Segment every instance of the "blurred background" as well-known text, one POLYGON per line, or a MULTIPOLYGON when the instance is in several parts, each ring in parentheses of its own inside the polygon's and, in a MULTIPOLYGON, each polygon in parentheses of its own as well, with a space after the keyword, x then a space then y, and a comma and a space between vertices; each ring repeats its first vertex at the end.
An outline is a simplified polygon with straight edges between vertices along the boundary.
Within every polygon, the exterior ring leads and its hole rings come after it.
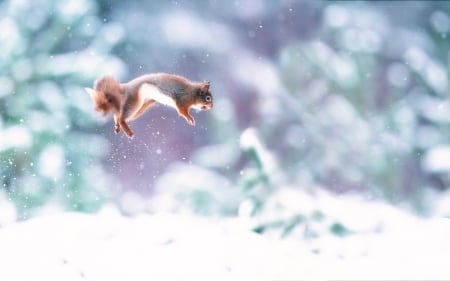
MULTIPOLYGON (((434 201, 447 195, 450 184, 450 147, 449 143, 450 107, 449 89, 450 41, 450 3, 443 1, 271 1, 267 0, 225 1, 181 1, 5 0, 0 6, 0 217, 21 219, 56 210, 95 212, 106 206, 116 206, 125 214, 164 211, 220 216, 258 216, 270 207, 273 212, 283 207, 285 197, 292 206, 304 204, 293 196, 276 197, 285 190, 313 195, 324 190, 336 196, 357 195, 367 200, 382 200, 422 215, 433 213, 434 201), (133 140, 114 134, 112 117, 99 117, 83 87, 91 87, 96 78, 109 73, 124 82, 151 71, 175 73, 196 81, 210 80, 215 103, 213 110, 194 114, 197 125, 191 128, 172 108, 156 106, 130 125, 137 134, 133 140)), ((277 225, 291 227, 304 219, 306 214, 298 213, 277 225)), ((316 209, 309 217, 319 219, 328 214, 316 209)))

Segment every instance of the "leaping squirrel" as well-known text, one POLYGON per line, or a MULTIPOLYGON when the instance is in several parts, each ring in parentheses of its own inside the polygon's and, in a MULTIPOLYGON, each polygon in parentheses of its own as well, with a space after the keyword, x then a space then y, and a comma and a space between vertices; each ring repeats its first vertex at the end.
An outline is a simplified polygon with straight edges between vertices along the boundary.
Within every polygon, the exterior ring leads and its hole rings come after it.
POLYGON ((213 108, 213 99, 210 89, 210 81, 198 82, 192 82, 181 76, 164 73, 155 73, 153 74, 147 74, 136 78, 126 83, 120 83, 111 76, 103 76, 95 81, 93 88, 85 88, 94 103, 95 110, 105 115, 111 112, 114 114, 115 132, 119 134, 121 127, 130 139, 135 135, 128 125, 128 122, 138 118, 156 102, 175 108, 180 116, 184 117, 190 125, 195 125, 195 121, 189 112, 190 108, 201 110, 207 110, 213 108))

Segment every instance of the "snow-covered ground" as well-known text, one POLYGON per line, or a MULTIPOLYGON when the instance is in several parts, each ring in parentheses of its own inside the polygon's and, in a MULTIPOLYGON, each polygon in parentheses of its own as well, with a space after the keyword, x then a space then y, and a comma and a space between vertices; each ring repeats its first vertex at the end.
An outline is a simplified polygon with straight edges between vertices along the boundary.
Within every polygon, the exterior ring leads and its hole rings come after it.
MULTIPOLYGON (((178 215, 162 213, 124 217, 109 209, 94 215, 75 213, 61 213, 37 217, 24 222, 10 223, 0 228, 0 280, 190 280, 405 280, 450 280, 450 220, 443 218, 422 220, 391 207, 379 207, 371 209, 387 222, 374 231, 360 231, 344 237, 325 235, 312 239, 297 239, 290 237, 282 240, 269 235, 262 236, 251 232, 245 219, 204 218, 191 215, 178 215)), ((352 209, 355 218, 367 212, 367 219, 379 225, 370 213, 370 206, 366 209, 343 199, 342 208, 352 209)))

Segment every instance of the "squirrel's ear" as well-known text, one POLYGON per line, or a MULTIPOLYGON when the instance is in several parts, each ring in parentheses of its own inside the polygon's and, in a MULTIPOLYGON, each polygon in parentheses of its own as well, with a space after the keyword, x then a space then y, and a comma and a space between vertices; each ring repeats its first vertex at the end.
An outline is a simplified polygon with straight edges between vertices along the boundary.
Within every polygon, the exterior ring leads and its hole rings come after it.
POLYGON ((202 92, 206 92, 208 91, 210 86, 210 82, 209 81, 205 81, 200 84, 200 89, 202 92))
POLYGON ((97 92, 91 88, 85 88, 85 90, 90 96, 93 100, 95 100, 97 95, 97 92))

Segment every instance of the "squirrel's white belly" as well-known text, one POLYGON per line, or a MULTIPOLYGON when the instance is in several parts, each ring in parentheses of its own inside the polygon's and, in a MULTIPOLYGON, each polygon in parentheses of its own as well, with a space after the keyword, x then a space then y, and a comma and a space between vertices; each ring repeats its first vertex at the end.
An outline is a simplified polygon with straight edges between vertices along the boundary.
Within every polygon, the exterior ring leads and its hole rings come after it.
POLYGON ((153 85, 145 83, 140 87, 139 92, 141 96, 143 102, 150 99, 167 106, 176 107, 175 101, 169 96, 161 92, 159 88, 153 85))

